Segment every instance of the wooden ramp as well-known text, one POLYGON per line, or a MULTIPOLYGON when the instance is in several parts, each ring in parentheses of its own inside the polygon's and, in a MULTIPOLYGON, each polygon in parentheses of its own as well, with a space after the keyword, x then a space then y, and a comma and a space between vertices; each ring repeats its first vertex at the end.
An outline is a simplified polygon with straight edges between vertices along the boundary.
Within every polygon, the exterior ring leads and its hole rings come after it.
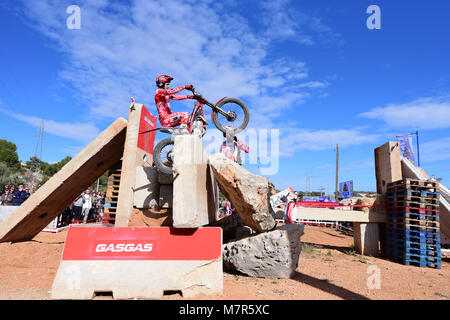
POLYGON ((127 125, 127 121, 123 118, 119 118, 113 123, 49 180, 19 207, 15 210, 7 220, 0 222, 0 242, 19 241, 30 240, 41 231, 56 217, 79 195, 91 185, 104 173, 120 160, 123 155, 127 125))

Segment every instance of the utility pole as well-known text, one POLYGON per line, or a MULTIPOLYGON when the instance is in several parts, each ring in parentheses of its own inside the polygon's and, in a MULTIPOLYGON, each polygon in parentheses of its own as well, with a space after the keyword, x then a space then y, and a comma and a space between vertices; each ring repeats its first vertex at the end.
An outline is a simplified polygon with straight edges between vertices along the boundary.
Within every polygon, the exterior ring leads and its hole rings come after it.
POLYGON ((336 150, 336 171, 335 194, 336 201, 337 201, 339 196, 338 181, 338 177, 339 159, 339 147, 337 143, 336 150))
POLYGON ((39 129, 37 142, 36 145, 35 150, 34 157, 39 159, 39 162, 37 163, 33 163, 31 168, 30 168, 33 172, 40 169, 40 162, 42 159, 42 150, 44 126, 44 121, 42 118, 41 123, 39 129))
POLYGON ((305 188, 306 193, 309 193, 310 191, 310 180, 309 171, 307 171, 306 176, 306 183, 305 188))

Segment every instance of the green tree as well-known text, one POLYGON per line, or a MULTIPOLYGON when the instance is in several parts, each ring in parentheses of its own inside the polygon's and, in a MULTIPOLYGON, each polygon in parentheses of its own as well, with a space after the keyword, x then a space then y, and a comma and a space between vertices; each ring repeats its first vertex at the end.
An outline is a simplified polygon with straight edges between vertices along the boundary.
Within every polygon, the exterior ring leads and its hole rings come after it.
POLYGON ((17 172, 21 170, 21 166, 17 152, 17 146, 13 143, 6 140, 0 139, 0 162, 5 163, 8 168, 14 172, 17 172))
POLYGON ((1 162, 0 163, 0 188, 2 188, 6 185, 14 185, 16 186, 20 184, 24 184, 24 179, 21 177, 19 172, 13 172, 5 163, 1 162))
POLYGON ((60 170, 61 170, 63 166, 69 162, 72 158, 69 156, 66 157, 60 161, 56 163, 50 164, 41 160, 38 158, 33 156, 32 158, 31 156, 29 161, 26 161, 25 166, 29 169, 33 171, 35 171, 39 168, 40 173, 42 174, 42 178, 39 184, 42 185, 46 182, 55 174, 60 170))
POLYGON ((106 171, 103 175, 90 186, 89 189, 97 191, 97 182, 98 180, 98 191, 101 192, 105 192, 107 191, 108 175, 108 171, 106 171))

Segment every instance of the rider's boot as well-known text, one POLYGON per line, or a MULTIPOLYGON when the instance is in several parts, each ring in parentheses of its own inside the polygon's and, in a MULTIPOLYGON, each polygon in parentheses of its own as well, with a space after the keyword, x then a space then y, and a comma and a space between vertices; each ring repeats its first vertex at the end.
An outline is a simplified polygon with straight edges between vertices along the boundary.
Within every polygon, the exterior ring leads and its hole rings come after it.
POLYGON ((185 124, 181 124, 179 128, 180 128, 180 134, 189 134, 189 132, 187 128, 187 125, 185 124))

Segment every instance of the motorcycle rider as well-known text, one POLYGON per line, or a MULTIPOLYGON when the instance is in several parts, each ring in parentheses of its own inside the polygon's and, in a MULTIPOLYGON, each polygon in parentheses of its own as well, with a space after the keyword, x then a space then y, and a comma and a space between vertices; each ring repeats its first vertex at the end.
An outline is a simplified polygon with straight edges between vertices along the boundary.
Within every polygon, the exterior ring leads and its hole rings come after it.
POLYGON ((234 135, 234 129, 230 126, 225 126, 226 133, 223 133, 224 139, 223 143, 221 144, 220 151, 222 153, 229 159, 235 162, 242 166, 242 160, 240 154, 240 150, 244 151, 245 153, 249 153, 249 147, 247 146, 240 140, 234 135))
POLYGON ((172 113, 170 105, 170 100, 179 100, 192 99, 195 97, 192 95, 177 95, 175 94, 185 89, 193 92, 195 88, 191 85, 180 86, 173 89, 169 89, 170 83, 174 78, 166 75, 161 75, 156 78, 156 84, 158 88, 155 92, 155 102, 158 112, 160 124, 164 127, 174 127, 180 125, 181 128, 186 128, 190 116, 188 112, 180 112, 172 113))

